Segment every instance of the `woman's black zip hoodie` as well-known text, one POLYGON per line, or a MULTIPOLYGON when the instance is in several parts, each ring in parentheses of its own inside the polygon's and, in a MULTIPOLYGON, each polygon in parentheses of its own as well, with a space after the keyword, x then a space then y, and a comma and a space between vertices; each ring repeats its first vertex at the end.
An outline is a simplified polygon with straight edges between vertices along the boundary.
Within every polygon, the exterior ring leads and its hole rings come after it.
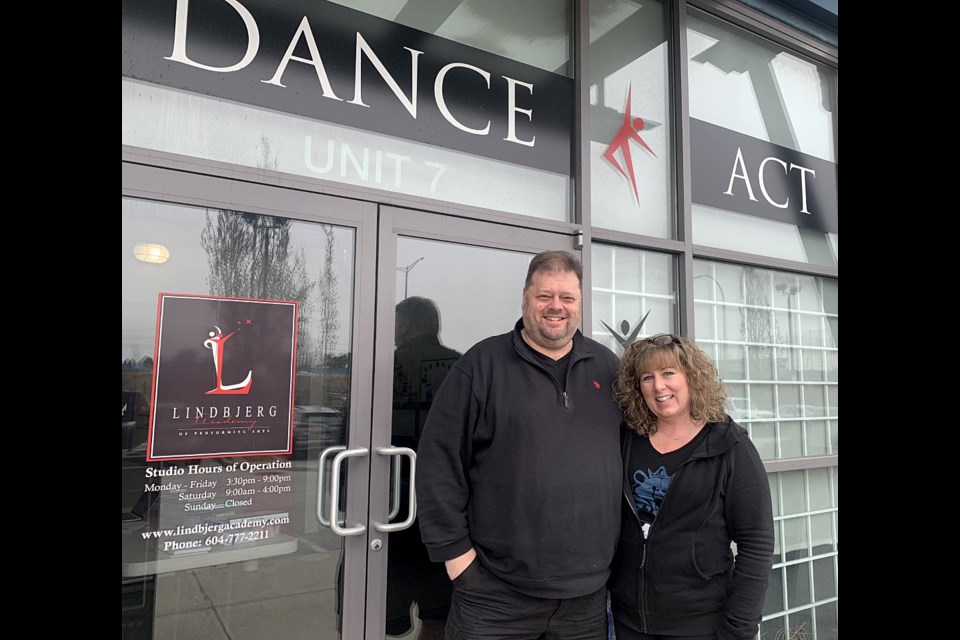
MULTIPOLYGON (((707 635, 716 632, 722 640, 750 640, 757 632, 772 563, 774 544, 772 510, 768 479, 759 455, 744 429, 728 417, 724 422, 706 424, 707 436, 676 471, 654 523, 645 540, 626 472, 623 477, 621 532, 610 585, 613 613, 618 622, 645 633, 672 635, 707 635), (736 542, 736 557, 731 549, 731 542, 736 542)), ((631 430, 625 430, 622 445, 623 460, 629 461, 631 446, 641 437, 631 430)))

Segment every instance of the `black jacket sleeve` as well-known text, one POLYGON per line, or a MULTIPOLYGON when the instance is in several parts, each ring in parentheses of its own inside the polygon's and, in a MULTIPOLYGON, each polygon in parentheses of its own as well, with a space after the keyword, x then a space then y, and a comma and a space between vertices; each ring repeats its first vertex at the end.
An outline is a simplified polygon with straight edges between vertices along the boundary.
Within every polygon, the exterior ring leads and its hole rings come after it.
POLYGON ((455 365, 442 383, 435 397, 418 446, 416 489, 421 536, 431 559, 435 561, 445 561, 466 553, 472 547, 468 522, 469 472, 472 455, 472 435, 480 414, 480 407, 472 388, 472 380, 466 372, 455 365))
POLYGON ((745 433, 733 448, 729 458, 731 466, 731 481, 727 488, 724 504, 726 525, 731 539, 737 544, 732 591, 727 603, 725 620, 719 634, 720 640, 751 640, 757 633, 773 560, 774 542, 772 507, 768 479, 758 452, 745 433))

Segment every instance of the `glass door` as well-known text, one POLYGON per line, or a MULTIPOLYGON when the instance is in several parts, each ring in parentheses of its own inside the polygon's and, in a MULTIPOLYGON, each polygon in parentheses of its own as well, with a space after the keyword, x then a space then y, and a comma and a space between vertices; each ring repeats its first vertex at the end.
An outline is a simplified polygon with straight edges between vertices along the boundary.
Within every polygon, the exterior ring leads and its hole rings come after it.
POLYGON ((414 499, 417 444, 434 395, 455 360, 478 340, 511 330, 519 315, 523 282, 529 258, 543 249, 572 249, 571 236, 404 210, 262 185, 124 163, 122 169, 121 261, 122 265, 122 639, 230 640, 442 637, 450 590, 442 565, 429 563, 420 539, 414 499))
MULTIPOLYGON (((475 343, 490 336, 511 331, 521 314, 522 290, 529 260, 541 250, 573 248, 573 239, 567 235, 382 207, 380 221, 373 447, 416 450, 434 395, 455 361, 475 343)), ((411 526, 393 532, 371 531, 368 544, 380 550, 371 557, 367 615, 367 638, 400 637, 421 640, 442 639, 451 590, 443 564, 430 562, 420 538, 418 521, 411 526)), ((409 522, 411 515, 411 456, 395 456, 393 465, 372 465, 370 487, 391 487, 392 491, 371 491, 371 513, 397 524, 409 522)))
POLYGON ((324 450, 369 446, 370 422, 376 211, 372 205, 233 181, 124 164, 121 240, 122 284, 122 638, 256 640, 268 637, 310 640, 363 636, 366 551, 363 539, 337 535, 328 522, 332 510, 338 527, 367 520, 369 459, 343 460, 335 482, 319 460, 324 450), (343 487, 333 504, 318 498, 325 484, 343 487))

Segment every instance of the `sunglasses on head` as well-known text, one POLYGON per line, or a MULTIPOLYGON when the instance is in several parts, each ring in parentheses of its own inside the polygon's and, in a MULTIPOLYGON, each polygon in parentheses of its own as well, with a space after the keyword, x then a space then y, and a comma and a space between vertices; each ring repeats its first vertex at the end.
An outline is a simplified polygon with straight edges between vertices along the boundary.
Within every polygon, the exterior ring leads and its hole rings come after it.
POLYGON ((681 345, 681 341, 678 337, 671 334, 659 334, 657 335, 643 339, 639 342, 648 343, 657 346, 666 346, 672 344, 681 345))

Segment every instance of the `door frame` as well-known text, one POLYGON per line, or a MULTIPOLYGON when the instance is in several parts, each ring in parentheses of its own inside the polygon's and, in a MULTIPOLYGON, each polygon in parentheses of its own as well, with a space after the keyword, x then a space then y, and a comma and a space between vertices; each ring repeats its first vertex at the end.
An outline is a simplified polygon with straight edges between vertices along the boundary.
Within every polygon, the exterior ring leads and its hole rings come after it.
MULTIPOLYGON (((382 205, 379 209, 378 265, 372 429, 370 440, 370 450, 391 445, 395 325, 395 306, 399 298, 396 283, 397 243, 400 236, 496 249, 509 250, 533 254, 546 250, 566 250, 578 252, 575 232, 544 231, 492 222, 382 205)), ((380 491, 370 491, 370 514, 366 539, 369 552, 367 577, 366 640, 380 640, 384 639, 389 543, 389 536, 377 532, 372 526, 372 522, 386 522, 389 509, 390 466, 388 458, 371 462, 370 488, 383 487, 380 491), (379 550, 373 550, 375 540, 381 540, 379 550)), ((503 286, 516 290, 518 318, 523 282, 505 282, 503 286)))
MULTIPOLYGON (((352 317, 350 391, 350 410, 347 447, 370 447, 372 394, 370 382, 373 376, 373 342, 368 338, 374 331, 377 254, 377 207, 372 203, 268 185, 122 161, 122 196, 201 207, 232 208, 242 211, 355 229, 354 273, 352 283, 352 317)), ((343 563, 342 638, 360 637, 363 632, 367 572, 366 535, 342 537, 343 563)), ((346 525, 367 522, 370 468, 370 457, 357 457, 346 465, 346 525)))

